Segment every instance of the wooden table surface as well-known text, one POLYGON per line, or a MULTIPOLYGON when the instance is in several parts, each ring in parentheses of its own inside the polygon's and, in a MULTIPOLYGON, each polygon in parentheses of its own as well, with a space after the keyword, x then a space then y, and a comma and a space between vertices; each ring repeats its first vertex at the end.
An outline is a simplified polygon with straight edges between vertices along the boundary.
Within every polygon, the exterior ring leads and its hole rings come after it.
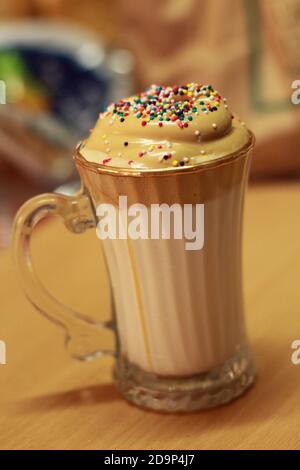
MULTIPOLYGON (((257 358, 258 374, 256 384, 245 396, 231 404, 212 411, 178 415, 165 415, 144 411, 124 401, 114 387, 111 380, 112 359, 107 357, 82 364, 70 359, 63 343, 63 331, 38 314, 25 298, 18 285, 9 250, 0 252, 0 339, 5 341, 7 346, 7 365, 0 365, 0 449, 253 449, 300 449, 300 368, 291 363, 291 342, 300 337, 300 185, 295 183, 273 183, 253 186, 248 190, 245 218, 244 270, 246 310, 251 344, 257 358)), ((106 318, 109 313, 109 301, 106 276, 101 253, 94 231, 78 236, 70 234, 56 220, 45 224, 38 229, 33 241, 34 260, 41 277, 53 293, 66 303, 97 318, 106 318)), ((113 339, 104 337, 106 345, 113 339)))

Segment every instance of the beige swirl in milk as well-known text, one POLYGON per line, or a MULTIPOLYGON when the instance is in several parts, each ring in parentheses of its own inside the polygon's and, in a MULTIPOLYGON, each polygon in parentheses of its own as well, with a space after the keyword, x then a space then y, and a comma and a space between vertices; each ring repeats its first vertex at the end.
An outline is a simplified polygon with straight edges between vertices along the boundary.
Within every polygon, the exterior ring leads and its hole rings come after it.
POLYGON ((249 141, 249 133, 244 124, 235 116, 229 110, 226 102, 212 86, 193 83, 187 85, 167 87, 153 85, 144 92, 124 99, 110 105, 105 112, 101 113, 95 127, 81 149, 81 153, 86 160, 101 165, 123 168, 137 168, 144 169, 176 167, 199 164, 206 161, 221 158, 242 148, 249 141))

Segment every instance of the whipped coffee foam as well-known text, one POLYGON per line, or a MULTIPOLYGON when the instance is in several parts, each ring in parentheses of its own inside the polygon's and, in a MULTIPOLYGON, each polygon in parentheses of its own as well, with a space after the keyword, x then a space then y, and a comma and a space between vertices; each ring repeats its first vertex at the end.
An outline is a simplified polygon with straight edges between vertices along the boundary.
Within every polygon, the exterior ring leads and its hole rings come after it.
POLYGON ((105 112, 100 115, 97 123, 80 152, 86 160, 101 165, 124 168, 136 168, 145 169, 175 167, 199 164, 206 161, 221 158, 242 148, 249 141, 249 134, 244 124, 235 116, 229 110, 225 99, 210 85, 192 83, 181 86, 162 86, 152 85, 144 92, 118 101, 110 105, 105 112))

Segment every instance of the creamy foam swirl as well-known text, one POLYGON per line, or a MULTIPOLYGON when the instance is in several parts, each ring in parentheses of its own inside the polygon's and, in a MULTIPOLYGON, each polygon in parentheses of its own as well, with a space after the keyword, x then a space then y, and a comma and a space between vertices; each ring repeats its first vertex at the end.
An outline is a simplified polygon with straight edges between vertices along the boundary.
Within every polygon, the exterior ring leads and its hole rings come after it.
POLYGON ((249 139, 249 132, 243 123, 229 111, 226 102, 212 86, 192 83, 183 86, 167 87, 153 85, 144 92, 138 95, 131 96, 109 106, 105 112, 100 114, 97 124, 86 141, 81 151, 86 160, 100 164, 123 168, 163 168, 198 164, 204 161, 220 158, 238 150, 246 144, 249 139))

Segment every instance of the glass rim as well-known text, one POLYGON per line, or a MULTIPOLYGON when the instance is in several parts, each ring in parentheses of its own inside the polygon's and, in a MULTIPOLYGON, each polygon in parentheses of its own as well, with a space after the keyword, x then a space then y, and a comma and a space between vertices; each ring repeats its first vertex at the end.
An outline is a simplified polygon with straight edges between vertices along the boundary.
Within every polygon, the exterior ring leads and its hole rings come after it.
POLYGON ((167 176, 175 174, 180 174, 195 173, 210 168, 212 168, 230 163, 230 162, 239 158, 246 154, 253 149, 255 142, 255 137, 252 131, 251 132, 248 128, 249 138, 245 145, 238 150, 227 155, 193 165, 186 165, 182 167, 152 168, 125 168, 113 166, 109 166, 99 163, 93 162, 89 162, 81 153, 83 143, 79 141, 74 154, 74 159, 78 165, 100 174, 107 174, 113 176, 149 177, 150 176, 167 176))

